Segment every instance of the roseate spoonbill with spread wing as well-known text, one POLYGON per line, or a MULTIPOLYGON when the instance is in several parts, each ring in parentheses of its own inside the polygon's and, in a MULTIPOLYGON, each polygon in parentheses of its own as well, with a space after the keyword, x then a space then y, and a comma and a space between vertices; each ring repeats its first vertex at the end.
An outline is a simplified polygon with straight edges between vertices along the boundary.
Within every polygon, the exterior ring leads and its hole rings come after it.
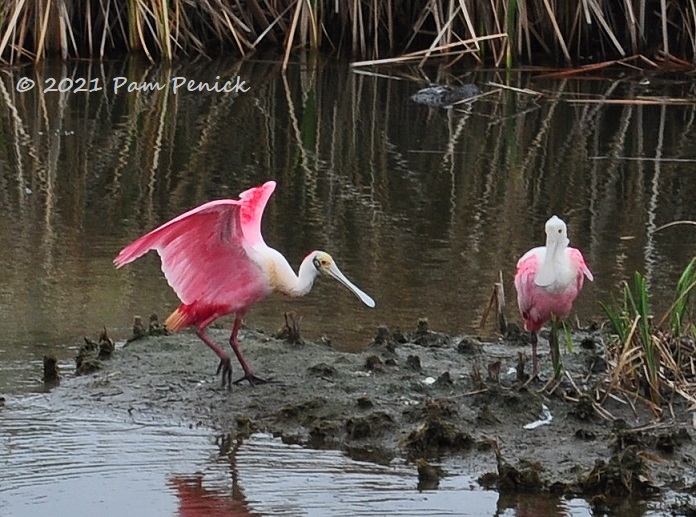
POLYGON ((517 270, 514 281, 517 292, 518 304, 524 323, 525 329, 531 333, 533 376, 537 373, 538 366, 537 349, 537 333, 546 321, 552 320, 551 347, 555 376, 559 373, 559 353, 556 326, 557 320, 563 319, 569 314, 573 303, 583 285, 585 276, 592 282, 593 276, 587 266, 579 249, 569 247, 566 224, 557 216, 553 216, 545 223, 546 246, 531 249, 520 258, 517 264, 517 270))
POLYGON ((208 202, 175 218, 126 246, 113 261, 118 269, 154 249, 161 256, 163 273, 182 303, 166 320, 166 326, 173 331, 194 325, 197 336, 220 357, 218 372, 222 371, 222 384, 231 384, 231 365, 229 355, 210 339, 205 330, 215 319, 235 312, 235 319, 229 342, 245 374, 235 384, 247 379, 251 385, 268 382, 254 375, 239 346, 237 336, 243 317, 251 306, 274 291, 294 298, 308 293, 319 274, 325 274, 341 282, 369 307, 375 307, 374 300, 358 288, 343 275, 328 252, 314 251, 305 257, 296 275, 282 254, 265 243, 261 233, 261 221, 264 209, 277 184, 273 180, 241 193, 238 199, 226 199, 208 202))

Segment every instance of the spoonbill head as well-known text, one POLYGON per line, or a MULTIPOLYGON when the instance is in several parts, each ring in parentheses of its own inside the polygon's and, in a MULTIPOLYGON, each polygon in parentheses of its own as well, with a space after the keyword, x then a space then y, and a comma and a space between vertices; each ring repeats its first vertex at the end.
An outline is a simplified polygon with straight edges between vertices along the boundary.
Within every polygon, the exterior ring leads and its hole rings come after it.
POLYGON ((319 274, 323 274, 336 280, 342 284, 355 294, 364 304, 371 308, 375 307, 375 301, 368 295, 361 290, 355 285, 343 274, 335 263, 332 257, 327 252, 321 251, 314 251, 307 257, 310 257, 313 265, 319 274))

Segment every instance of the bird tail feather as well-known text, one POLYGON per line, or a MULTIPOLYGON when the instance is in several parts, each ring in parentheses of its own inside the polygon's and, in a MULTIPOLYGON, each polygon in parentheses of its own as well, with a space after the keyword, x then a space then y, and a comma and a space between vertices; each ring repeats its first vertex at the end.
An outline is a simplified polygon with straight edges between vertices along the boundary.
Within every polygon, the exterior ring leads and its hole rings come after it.
POLYGON ((167 329, 174 332, 182 329, 190 325, 191 323, 189 320, 190 313, 186 310, 186 306, 182 305, 169 315, 165 322, 167 329))

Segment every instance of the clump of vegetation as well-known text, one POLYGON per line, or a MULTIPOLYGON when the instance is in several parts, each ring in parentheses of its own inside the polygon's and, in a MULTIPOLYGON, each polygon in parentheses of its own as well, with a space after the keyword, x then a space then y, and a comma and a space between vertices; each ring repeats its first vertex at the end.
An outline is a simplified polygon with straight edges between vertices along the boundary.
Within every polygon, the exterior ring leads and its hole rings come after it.
POLYGON ((607 346, 608 377, 601 389, 601 404, 609 397, 621 397, 629 403, 636 399, 644 400, 656 415, 661 415, 666 401, 672 414, 672 404, 676 398, 683 398, 696 409, 696 365, 694 361, 696 354, 696 327, 689 316, 689 302, 696 283, 696 258, 694 258, 683 271, 676 286, 673 303, 658 321, 652 314, 645 278, 639 273, 635 274, 632 285, 625 281, 622 290, 622 298, 616 306, 601 305, 608 316, 615 337, 607 346))

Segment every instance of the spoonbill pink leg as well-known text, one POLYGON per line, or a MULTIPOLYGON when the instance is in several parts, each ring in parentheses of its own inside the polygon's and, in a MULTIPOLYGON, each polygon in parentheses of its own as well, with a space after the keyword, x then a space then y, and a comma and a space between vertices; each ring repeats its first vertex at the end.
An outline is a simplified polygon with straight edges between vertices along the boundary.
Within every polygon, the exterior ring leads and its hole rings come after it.
POLYGON ((263 379, 256 376, 253 372, 251 367, 245 358, 238 343, 238 332, 242 322, 242 316, 236 315, 235 320, 230 338, 230 344, 244 372, 244 376, 234 381, 234 384, 238 384, 246 380, 253 386, 270 382, 269 380, 263 379))

